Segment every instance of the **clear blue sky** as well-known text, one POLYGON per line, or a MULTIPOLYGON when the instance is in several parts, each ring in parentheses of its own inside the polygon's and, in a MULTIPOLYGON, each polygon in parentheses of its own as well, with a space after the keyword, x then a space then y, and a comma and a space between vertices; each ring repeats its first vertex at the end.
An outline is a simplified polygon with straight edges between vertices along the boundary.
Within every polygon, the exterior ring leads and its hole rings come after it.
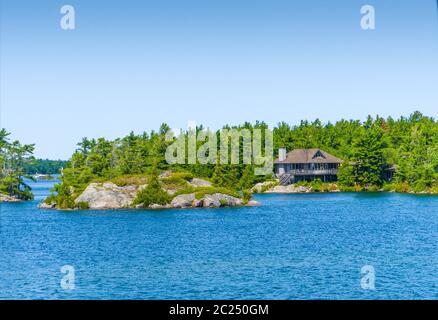
POLYGON ((271 125, 283 120, 293 124, 302 119, 337 120, 343 118, 365 118, 367 114, 399 117, 417 109, 428 115, 436 117, 438 113, 438 22, 436 0, 324 1, 235 0, 85 1, 41 1, 3 0, 2 4, 1 35, 1 125, 25 143, 37 143, 36 157, 68 158, 82 136, 114 138, 133 131, 138 132, 156 130, 163 121, 174 127, 186 127, 187 121, 194 120, 212 128, 262 119, 271 125), (363 31, 360 27, 360 7, 364 4, 374 5, 376 12, 376 31, 363 31), (60 28, 60 9, 65 3, 76 7, 76 31, 66 31, 60 28))

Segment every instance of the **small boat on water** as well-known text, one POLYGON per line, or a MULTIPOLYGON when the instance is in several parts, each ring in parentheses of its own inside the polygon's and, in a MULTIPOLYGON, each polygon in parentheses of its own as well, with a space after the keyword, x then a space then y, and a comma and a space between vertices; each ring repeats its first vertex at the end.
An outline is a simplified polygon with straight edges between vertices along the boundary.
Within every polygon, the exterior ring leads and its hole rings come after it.
POLYGON ((50 180, 54 178, 52 176, 47 174, 43 174, 35 173, 32 177, 37 180, 50 180))

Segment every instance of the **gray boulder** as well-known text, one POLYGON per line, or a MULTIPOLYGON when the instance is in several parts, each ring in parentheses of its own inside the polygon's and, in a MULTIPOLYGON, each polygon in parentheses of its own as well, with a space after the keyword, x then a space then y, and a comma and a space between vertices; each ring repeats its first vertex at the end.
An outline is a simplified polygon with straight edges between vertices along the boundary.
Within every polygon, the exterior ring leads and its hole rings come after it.
POLYGON ((217 193, 209 195, 205 195, 203 199, 203 207, 222 207, 220 206, 230 207, 241 206, 242 204, 242 200, 238 198, 229 195, 218 193, 217 193))
POLYGON ((218 198, 213 195, 205 195, 202 200, 203 207, 220 207, 221 205, 221 204, 218 198))
POLYGON ((259 206, 262 204, 259 202, 254 200, 251 200, 245 205, 251 207, 257 206, 259 206))
POLYGON ((167 178, 171 176, 173 171, 172 170, 168 170, 164 172, 159 175, 159 177, 160 179, 167 178))
POLYGON ((130 186, 120 187, 110 182, 100 184, 102 183, 92 183, 89 185, 87 187, 77 199, 76 197, 75 203, 84 202, 88 203, 89 209, 117 209, 121 208, 130 207, 132 203, 136 196, 137 190, 135 186, 130 186))
POLYGON ((0 202, 20 202, 21 200, 11 196, 1 193, 0 194, 0 202))
POLYGON ((254 193, 262 193, 271 188, 272 188, 278 184, 278 182, 274 181, 264 181, 266 182, 261 182, 256 184, 251 190, 254 193))
POLYGON ((169 208, 171 207, 167 204, 165 205, 157 204, 152 204, 147 208, 152 209, 164 209, 169 208))
POLYGON ((310 187, 300 186, 290 185, 286 185, 288 186, 276 186, 266 191, 266 193, 307 193, 311 192, 311 188, 310 187))
POLYGON ((178 190, 174 188, 162 188, 163 190, 167 192, 170 196, 174 195, 178 190))
POLYGON ((195 187, 208 187, 212 186, 212 183, 206 180, 201 179, 197 178, 194 178, 190 180, 189 184, 195 187))
POLYGON ((183 208, 192 207, 192 205, 195 199, 195 194, 193 193, 189 194, 184 194, 176 196, 171 202, 171 207, 176 208, 183 208))
POLYGON ((192 207, 202 207, 203 205, 203 199, 195 199, 192 203, 192 207))
POLYGON ((38 205, 38 208, 43 209, 54 209, 56 207, 56 203, 52 202, 53 203, 47 203, 43 202, 38 205))

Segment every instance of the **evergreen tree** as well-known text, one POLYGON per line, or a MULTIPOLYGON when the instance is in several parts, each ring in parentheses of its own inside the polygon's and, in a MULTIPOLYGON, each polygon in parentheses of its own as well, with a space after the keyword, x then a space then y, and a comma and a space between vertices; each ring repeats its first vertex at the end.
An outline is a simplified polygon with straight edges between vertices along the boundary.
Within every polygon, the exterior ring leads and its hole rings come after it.
POLYGON ((385 161, 383 157, 383 139, 382 141, 383 134, 382 129, 372 124, 370 124, 363 129, 361 134, 354 140, 352 160, 354 162, 353 171, 355 182, 366 189, 370 188, 372 186, 382 186, 383 182, 383 172, 385 161))
POLYGON ((10 134, 5 129, 1 129, 0 132, 0 192, 24 200, 28 200, 33 198, 30 186, 24 181, 25 173, 25 164, 33 160, 34 145, 30 144, 26 144, 24 145, 17 141, 10 142, 8 138, 10 134))
POLYGON ((212 176, 212 180, 215 185, 220 186, 220 187, 225 186, 225 179, 224 175, 225 173, 223 169, 223 167, 219 162, 219 160, 218 160, 214 168, 213 174, 212 176))
POLYGON ((147 207, 153 204, 165 205, 170 202, 170 198, 166 191, 162 189, 159 180, 159 176, 156 162, 154 162, 152 166, 151 172, 148 179, 148 183, 146 187, 139 192, 138 193, 136 198, 134 202, 136 204, 141 204, 147 207))
POLYGON ((254 170, 251 165, 246 165, 244 169, 241 177, 239 182, 239 186, 241 190, 245 190, 250 189, 254 186, 254 170))

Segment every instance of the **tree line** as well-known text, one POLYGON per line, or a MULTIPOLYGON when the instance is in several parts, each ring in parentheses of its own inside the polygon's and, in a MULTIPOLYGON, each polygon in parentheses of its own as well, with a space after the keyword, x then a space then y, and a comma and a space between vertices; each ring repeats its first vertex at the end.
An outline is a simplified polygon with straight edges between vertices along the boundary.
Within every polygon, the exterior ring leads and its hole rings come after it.
POLYGON ((63 160, 36 159, 34 159, 34 160, 26 162, 24 166, 25 173, 30 175, 38 173, 39 174, 45 174, 49 175, 56 174, 60 174, 62 169, 67 165, 67 161, 63 160))
MULTIPOLYGON (((438 123, 434 118, 426 116, 417 111, 408 116, 395 119, 391 117, 369 116, 365 121, 344 119, 333 123, 322 123, 319 119, 312 122, 302 121, 296 125, 291 125, 283 121, 273 128, 274 151, 283 146, 289 151, 298 148, 320 148, 344 160, 338 175, 338 186, 343 191, 367 191, 382 190, 404 192, 438 192, 438 123), (386 176, 391 172, 391 180, 386 176)), ((152 172, 169 170, 189 172, 194 176, 212 180, 217 186, 243 191, 247 190, 257 182, 273 179, 272 175, 255 177, 253 165, 189 164, 168 165, 165 160, 165 150, 173 141, 166 141, 166 134, 171 128, 166 124, 162 124, 158 131, 145 132, 138 134, 132 132, 124 137, 113 140, 84 138, 79 142, 75 151, 64 168, 61 183, 55 187, 57 193, 71 198, 77 195, 92 181, 105 181, 118 179, 120 183, 140 180, 152 172)), ((7 141, 8 134, 4 129, 1 136, 2 190, 18 195, 28 190, 21 177, 25 174, 34 146, 7 141)), ((259 121, 254 124, 248 122, 238 126, 223 126, 227 129, 268 129, 268 124, 259 121)), ((204 127, 200 126, 195 129, 200 132, 204 127)), ((204 143, 198 142, 198 148, 204 143)), ((55 167, 62 163, 53 163, 55 167)))
POLYGON ((400 117, 399 119, 376 117, 369 116, 364 122, 357 120, 342 120, 335 123, 322 124, 319 120, 312 122, 303 121, 297 126, 292 127, 285 123, 280 123, 274 130, 274 143, 276 147, 284 146, 289 149, 318 147, 337 156, 345 161, 340 170, 338 177, 338 183, 343 190, 359 191, 366 190, 370 191, 383 189, 390 191, 408 192, 412 191, 416 192, 427 191, 438 192, 438 122, 432 118, 428 117, 417 111, 413 113, 408 117, 400 117), (386 178, 388 170, 391 170, 392 179, 388 182, 386 178))
MULTIPOLYGON (((341 120, 334 123, 322 123, 319 119, 312 122, 302 121, 297 125, 292 125, 282 122, 273 128, 274 151, 283 146, 289 150, 296 148, 320 148, 344 160, 339 173, 338 185, 344 191, 379 190, 383 189, 403 192, 437 191, 438 179, 438 125, 437 121, 418 112, 414 112, 410 116, 397 119, 369 116, 365 121, 355 120, 341 120), (391 181, 386 181, 387 171, 391 171, 391 181)), ((219 186, 243 190, 250 188, 255 183, 273 178, 270 176, 255 176, 252 165, 223 165, 216 164, 168 165, 165 160, 165 150, 170 143, 165 138, 166 132, 171 128, 166 124, 162 124, 158 131, 146 132, 137 135, 132 132, 127 136, 110 141, 103 138, 95 139, 83 138, 70 160, 63 178, 65 186, 81 189, 92 180, 110 180, 116 177, 148 174, 152 169, 152 164, 156 163, 159 170, 173 169, 187 171, 196 176, 213 180, 219 186)), ((255 124, 247 123, 237 126, 223 126, 227 129, 265 129, 269 126, 264 122, 256 122, 255 124)), ((205 128, 198 126, 197 132, 205 128)))

